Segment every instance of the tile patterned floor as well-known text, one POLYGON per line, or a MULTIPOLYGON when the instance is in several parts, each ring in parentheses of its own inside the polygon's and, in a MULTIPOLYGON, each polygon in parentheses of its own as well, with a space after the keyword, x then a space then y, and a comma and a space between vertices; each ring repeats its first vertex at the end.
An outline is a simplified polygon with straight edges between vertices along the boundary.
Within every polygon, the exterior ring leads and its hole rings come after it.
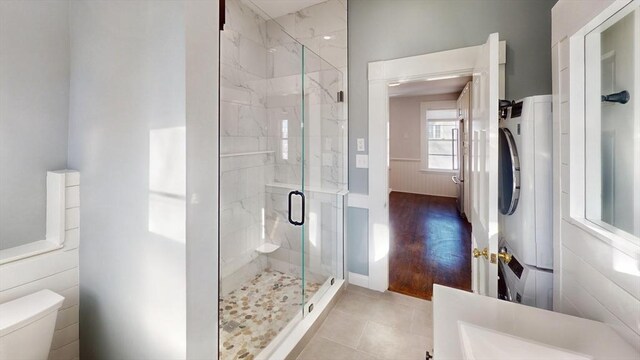
MULTIPOLYGON (((302 311, 301 304, 301 279, 290 275, 275 271, 265 271, 240 288, 231 292, 219 301, 220 319, 220 360, 241 359, 250 360, 260 353, 287 324, 296 314, 302 311)), ((320 284, 307 282, 305 296, 309 298, 320 289, 320 284)))
POLYGON ((352 285, 349 285, 343 296, 332 310, 320 328, 301 353, 297 360, 368 360, 372 359, 385 360, 425 360, 425 351, 432 351, 433 344, 432 323, 432 302, 392 292, 380 293, 352 285))

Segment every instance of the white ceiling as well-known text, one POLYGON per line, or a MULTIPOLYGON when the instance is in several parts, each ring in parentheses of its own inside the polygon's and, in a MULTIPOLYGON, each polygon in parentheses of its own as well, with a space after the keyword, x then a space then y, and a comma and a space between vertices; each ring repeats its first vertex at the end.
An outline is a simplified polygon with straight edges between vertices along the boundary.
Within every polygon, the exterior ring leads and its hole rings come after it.
POLYGON ((283 15, 294 13, 304 8, 318 4, 328 0, 251 0, 253 3, 269 15, 269 17, 274 18, 274 19, 283 15))
POLYGON ((466 83, 473 79, 469 76, 463 76, 454 78, 428 81, 424 80, 414 81, 402 83, 397 86, 389 86, 389 97, 412 96, 437 95, 442 94, 459 93, 463 90, 466 83))

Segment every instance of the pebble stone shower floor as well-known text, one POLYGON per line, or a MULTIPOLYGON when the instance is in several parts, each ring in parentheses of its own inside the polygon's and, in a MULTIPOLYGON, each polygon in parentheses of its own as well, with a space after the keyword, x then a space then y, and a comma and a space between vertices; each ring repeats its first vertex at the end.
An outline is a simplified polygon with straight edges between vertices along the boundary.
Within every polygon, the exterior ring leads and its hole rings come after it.
MULTIPOLYGON (((302 311, 301 295, 302 291, 302 279, 291 275, 276 271, 268 270, 258 275, 253 279, 238 289, 231 292, 219 300, 220 322, 220 360, 242 359, 247 360, 254 359, 281 331, 298 312, 302 311)), ((305 295, 307 299, 317 292, 321 284, 306 282, 305 295)))

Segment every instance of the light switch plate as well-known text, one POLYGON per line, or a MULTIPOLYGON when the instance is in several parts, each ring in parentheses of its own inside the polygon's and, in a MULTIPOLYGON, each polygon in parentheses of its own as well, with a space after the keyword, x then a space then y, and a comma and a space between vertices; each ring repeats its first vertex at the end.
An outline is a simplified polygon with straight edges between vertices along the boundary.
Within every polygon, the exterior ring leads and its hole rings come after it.
POLYGON ((357 151, 365 151, 365 139, 363 138, 358 138, 357 141, 357 151))
POLYGON ((359 155, 356 155, 356 168, 368 168, 368 155, 361 154, 357 154, 359 155))

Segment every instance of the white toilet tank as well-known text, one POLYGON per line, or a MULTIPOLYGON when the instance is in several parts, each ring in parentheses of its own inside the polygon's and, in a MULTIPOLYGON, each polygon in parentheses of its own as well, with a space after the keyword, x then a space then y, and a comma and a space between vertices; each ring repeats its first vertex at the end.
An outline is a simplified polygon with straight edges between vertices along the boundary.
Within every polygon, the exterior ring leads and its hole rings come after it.
POLYGON ((54 331, 58 311, 65 298, 49 290, 42 290, 35 293, 4 303, 0 305, 0 359, 25 360, 47 360, 54 331))

